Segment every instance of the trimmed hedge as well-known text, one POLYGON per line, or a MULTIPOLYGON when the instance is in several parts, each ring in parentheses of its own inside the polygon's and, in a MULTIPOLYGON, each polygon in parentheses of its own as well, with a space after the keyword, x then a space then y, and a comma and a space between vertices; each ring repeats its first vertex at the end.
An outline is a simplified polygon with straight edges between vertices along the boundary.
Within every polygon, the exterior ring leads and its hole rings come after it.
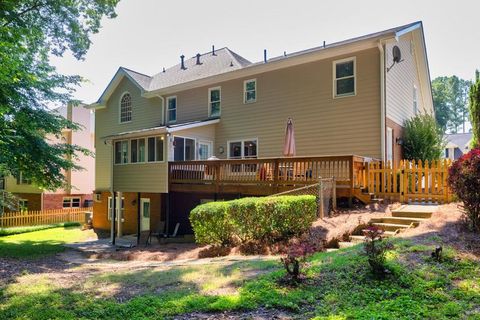
POLYGON ((230 201, 212 202, 200 205, 191 211, 190 218, 197 242, 205 244, 215 244, 226 245, 240 242, 244 243, 253 240, 271 242, 290 238, 308 231, 312 223, 316 218, 316 200, 314 196, 281 196, 279 197, 245 198, 230 201))

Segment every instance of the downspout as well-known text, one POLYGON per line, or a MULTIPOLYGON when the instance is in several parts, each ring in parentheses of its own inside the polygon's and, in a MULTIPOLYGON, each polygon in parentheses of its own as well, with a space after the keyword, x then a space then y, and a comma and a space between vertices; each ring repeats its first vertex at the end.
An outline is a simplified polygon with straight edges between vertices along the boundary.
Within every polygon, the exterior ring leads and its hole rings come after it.
POLYGON ((385 142, 386 126, 386 92, 385 94, 386 86, 385 63, 385 47, 384 40, 380 39, 378 45, 380 53, 380 90, 381 90, 380 94, 381 100, 380 110, 381 118, 380 116, 381 133, 380 138, 381 136, 381 160, 384 161, 386 160, 385 142))

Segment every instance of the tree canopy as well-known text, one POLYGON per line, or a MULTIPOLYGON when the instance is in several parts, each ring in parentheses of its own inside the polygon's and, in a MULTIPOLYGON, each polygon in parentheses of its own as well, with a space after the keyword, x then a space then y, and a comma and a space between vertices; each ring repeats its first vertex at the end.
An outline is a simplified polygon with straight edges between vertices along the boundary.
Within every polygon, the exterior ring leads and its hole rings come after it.
POLYGON ((470 120, 472 125, 473 139, 472 143, 472 147, 478 147, 480 142, 480 72, 476 69, 476 78, 475 83, 471 86, 469 94, 469 98, 470 104, 469 102, 470 120))
POLYGON ((72 94, 75 88, 82 80, 79 76, 59 74, 49 60, 50 55, 61 56, 68 51, 77 59, 83 58, 91 44, 90 35, 99 31, 102 17, 115 18, 115 8, 119 0, 0 0, 0 173, 16 175, 20 173, 39 187, 52 190, 62 186, 65 180, 63 174, 64 170, 80 168, 75 162, 79 153, 88 153, 88 151, 78 146, 60 142, 54 143, 49 137, 61 138, 63 129, 68 128, 76 130, 79 126, 50 111, 47 106, 54 104, 60 105, 72 100, 72 94))
POLYGON ((465 124, 468 119, 468 92, 471 85, 471 81, 462 79, 456 76, 448 77, 444 76, 435 78, 432 82, 432 89, 436 120, 437 122, 444 132, 448 131, 452 133, 465 132, 465 124))

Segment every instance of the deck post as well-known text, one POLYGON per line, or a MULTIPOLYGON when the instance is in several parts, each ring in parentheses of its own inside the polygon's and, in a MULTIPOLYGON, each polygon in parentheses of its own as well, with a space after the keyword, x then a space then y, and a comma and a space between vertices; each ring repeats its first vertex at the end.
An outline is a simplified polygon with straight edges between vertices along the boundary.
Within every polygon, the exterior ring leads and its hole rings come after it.
POLYGON ((141 195, 139 191, 137 194, 137 247, 140 243, 141 237, 141 195))
POLYGON ((336 176, 332 177, 332 209, 335 210, 336 210, 337 206, 336 191, 336 182, 335 177, 336 176))
POLYGON ((323 178, 319 177, 318 190, 318 202, 317 204, 319 211, 320 218, 324 219, 324 205, 323 186, 322 179, 323 178))

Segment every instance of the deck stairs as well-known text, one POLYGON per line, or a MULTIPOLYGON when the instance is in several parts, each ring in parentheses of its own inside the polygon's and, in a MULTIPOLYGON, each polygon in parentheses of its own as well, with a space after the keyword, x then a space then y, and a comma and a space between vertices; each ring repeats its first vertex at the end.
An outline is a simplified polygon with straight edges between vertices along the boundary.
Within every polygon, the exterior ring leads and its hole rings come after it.
POLYGON ((366 205, 374 203, 383 203, 383 199, 377 197, 374 193, 370 193, 365 190, 367 189, 361 188, 355 188, 353 194, 355 198, 356 198, 364 204, 366 205))
MULTIPOLYGON (((392 211, 392 215, 378 218, 373 218, 369 221, 369 225, 377 226, 385 231, 384 235, 387 237, 391 237, 409 228, 415 228, 421 223, 429 219, 434 211, 437 209, 437 206, 427 205, 404 205, 401 207, 392 211)), ((349 241, 339 242, 339 248, 344 248, 353 246, 364 241, 364 235, 349 235, 349 241)))

